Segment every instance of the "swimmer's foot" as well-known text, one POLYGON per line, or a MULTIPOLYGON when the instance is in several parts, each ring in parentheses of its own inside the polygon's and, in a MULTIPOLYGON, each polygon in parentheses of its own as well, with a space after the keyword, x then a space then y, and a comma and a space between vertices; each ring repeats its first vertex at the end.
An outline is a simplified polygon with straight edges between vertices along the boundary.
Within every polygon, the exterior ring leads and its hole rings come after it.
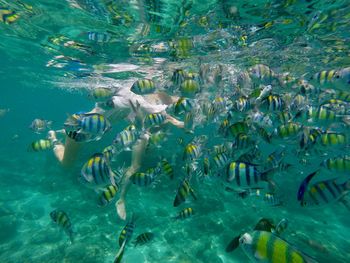
POLYGON ((126 215, 125 204, 124 199, 120 199, 115 203, 118 216, 123 220, 126 220, 126 215))

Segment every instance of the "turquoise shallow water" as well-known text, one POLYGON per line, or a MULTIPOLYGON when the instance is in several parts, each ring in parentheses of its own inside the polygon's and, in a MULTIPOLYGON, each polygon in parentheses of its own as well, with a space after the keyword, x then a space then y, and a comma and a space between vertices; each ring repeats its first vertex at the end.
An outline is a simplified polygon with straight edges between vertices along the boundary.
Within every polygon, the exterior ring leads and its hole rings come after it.
MULTIPOLYGON (((290 81, 285 86, 272 82, 274 93, 283 96, 288 111, 295 115, 290 98, 300 93, 293 86, 299 79, 306 79, 322 92, 303 95, 305 104, 317 106, 338 90, 349 92, 349 72, 336 79, 337 74, 349 66, 349 33, 350 9, 348 1, 197 1, 109 1, 89 0, 49 1, 0 1, 0 80, 1 86, 0 107, 1 111, 0 162, 0 262, 112 262, 119 248, 118 237, 126 222, 117 217, 113 201, 108 207, 97 207, 97 194, 80 183, 78 179, 82 167, 92 154, 102 151, 129 122, 125 120, 113 123, 110 131, 100 140, 84 144, 75 164, 67 170, 59 164, 51 150, 40 152, 27 151, 33 141, 46 138, 47 130, 39 135, 28 128, 35 117, 53 121, 52 130, 62 129, 67 116, 76 112, 92 110, 96 103, 87 95, 95 88, 101 86, 129 86, 139 78, 153 78, 158 91, 163 91, 170 95, 182 95, 178 88, 167 88, 174 70, 180 68, 203 75, 195 78, 203 88, 195 96, 194 104, 201 109, 191 134, 170 126, 167 141, 157 148, 148 151, 140 171, 156 165, 160 157, 175 158, 175 180, 160 176, 154 185, 147 187, 132 185, 127 197, 128 217, 134 212, 137 218, 133 238, 144 232, 152 232, 155 236, 153 241, 143 246, 127 245, 122 262, 250 262, 241 248, 229 253, 224 252, 227 245, 238 234, 251 231, 260 218, 271 218, 276 223, 285 217, 290 223, 281 237, 303 252, 322 262, 350 263, 349 238, 350 234, 349 211, 340 201, 315 209, 300 206, 296 197, 300 182, 326 158, 348 154, 348 142, 340 148, 322 148, 318 151, 311 151, 303 158, 295 154, 300 134, 291 140, 275 139, 270 143, 265 143, 252 126, 248 128, 264 158, 282 145, 286 148, 285 162, 291 164, 292 168, 275 174, 276 192, 283 201, 281 206, 271 207, 261 200, 250 198, 243 199, 223 185, 223 181, 215 176, 217 172, 212 166, 213 175, 207 181, 193 176, 190 183, 199 199, 195 201, 190 197, 179 208, 172 207, 176 191, 185 174, 183 158, 184 146, 179 144, 179 137, 187 143, 196 136, 205 135, 209 138, 198 161, 201 170, 202 159, 206 151, 223 142, 232 142, 233 138, 220 135, 218 129, 228 110, 211 119, 205 109, 218 95, 234 102, 238 98, 237 90, 242 89, 255 103, 256 99, 251 92, 264 82, 238 86, 237 78, 245 70, 257 64, 267 64, 278 76, 278 81, 288 74, 290 81), (68 237, 51 219, 49 213, 55 209, 63 209, 69 216, 74 230, 74 244, 70 243, 68 237), (181 221, 172 219, 181 209, 190 206, 196 211, 194 216, 181 221), (317 72, 334 69, 338 72, 324 81, 310 78, 317 72), (100 32, 102 36, 89 39, 89 32, 100 32), (212 73, 223 67, 219 74, 212 73)), ((341 132, 349 137, 349 126, 332 121, 325 123, 303 123, 308 127, 320 127, 324 130, 341 132)), ((130 152, 121 152, 111 166, 116 169, 130 163, 130 152)), ((249 112, 234 112, 231 124, 248 116, 249 112)), ((339 174, 322 170, 320 179, 313 179, 312 183, 339 174)), ((271 135, 279 124, 274 118, 272 126, 265 125, 271 135)), ((233 152, 230 162, 238 159, 238 152, 233 152)), ((345 179, 349 177, 349 170, 340 176, 345 179)), ((344 107, 347 116, 350 112, 347 102, 344 107)), ((256 157, 253 162, 260 163, 265 159, 256 157)), ((267 110, 266 116, 276 116, 271 112, 267 110)))

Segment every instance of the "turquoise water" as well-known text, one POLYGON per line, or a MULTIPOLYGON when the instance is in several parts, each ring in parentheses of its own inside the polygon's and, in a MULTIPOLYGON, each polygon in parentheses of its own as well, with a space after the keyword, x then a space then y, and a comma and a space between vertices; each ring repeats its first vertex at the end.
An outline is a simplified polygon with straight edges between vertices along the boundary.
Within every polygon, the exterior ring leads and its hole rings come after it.
MULTIPOLYGON (((126 223, 118 217, 114 206, 119 194, 111 204, 102 208, 97 205, 98 194, 82 185, 78 179, 82 167, 92 154, 101 152, 130 121, 122 120, 112 123, 112 128, 100 140, 84 143, 76 161, 70 168, 62 168, 51 150, 39 152, 27 151, 33 141, 46 138, 48 129, 38 135, 28 128, 33 120, 37 118, 53 121, 51 129, 62 129, 67 116, 76 112, 92 110, 96 103, 88 96, 92 89, 102 86, 128 87, 139 78, 154 79, 156 90, 178 96, 182 95, 179 87, 169 88, 174 70, 179 68, 201 75, 194 78, 201 86, 201 92, 191 96, 198 111, 192 133, 170 126, 167 131, 167 141, 148 151, 140 170, 144 171, 157 164, 161 157, 174 160, 175 179, 171 180, 162 174, 150 187, 131 186, 126 201, 128 218, 134 212, 137 218, 133 239, 143 232, 154 232, 154 240, 146 245, 134 247, 130 242, 126 247, 122 262, 250 262, 241 248, 229 253, 225 252, 226 245, 237 235, 252 230, 260 218, 270 218, 276 223, 285 217, 290 223, 280 237, 319 262, 350 262, 348 209, 338 201, 316 208, 302 207, 297 200, 298 186, 308 174, 318 169, 320 163, 327 158, 348 154, 348 141, 341 147, 319 147, 319 142, 306 154, 296 156, 302 131, 292 138, 275 138, 274 131, 281 123, 274 117, 279 111, 264 110, 264 114, 272 118, 272 125, 262 125, 273 138, 271 143, 265 143, 249 121, 249 133, 255 140, 262 157, 255 156, 251 163, 263 165, 268 155, 282 146, 286 148, 284 162, 292 165, 289 170, 274 173, 275 192, 282 200, 281 206, 271 206, 258 198, 241 198, 233 189, 228 189, 217 173, 226 174, 226 169, 218 171, 212 164, 210 178, 202 179, 194 174, 190 181, 198 199, 189 196, 184 204, 175 208, 173 203, 179 184, 185 176, 183 154, 186 144, 196 137, 206 134, 208 143, 201 147, 197 170, 202 171, 203 156, 216 145, 235 141, 231 135, 225 137, 217 131, 230 110, 228 102, 224 111, 211 118, 204 109, 218 96, 234 103, 244 93, 255 106, 257 99, 251 92, 270 83, 257 80, 252 84, 245 80, 238 86, 237 79, 242 72, 257 64, 267 65, 276 73, 271 81, 273 94, 281 95, 289 112, 295 117, 298 111, 293 107, 292 98, 298 94, 303 95, 304 107, 311 105, 317 107, 339 91, 349 92, 349 72, 341 71, 350 65, 349 41, 350 7, 348 1, 184 1, 109 1, 105 0, 33 1, 0 1, 0 80, 1 86, 0 107, 1 111, 0 164, 0 262, 112 262, 119 249, 118 240, 120 232, 126 223), (65 232, 52 222, 50 214, 55 208, 67 212, 73 226, 74 240, 72 245, 65 232), (301 78, 312 83, 320 92, 301 94, 299 90, 301 78), (193 207, 195 215, 184 220, 176 220, 172 218, 185 207, 193 207), (335 70, 336 74, 323 82, 311 77, 324 70, 335 70), (99 32, 102 38, 90 40, 88 32, 99 32), (9 21, 7 13, 15 11, 18 16, 9 21), (179 138, 183 139, 184 145, 179 144, 179 138)), ((304 126, 349 134, 348 125, 341 121, 316 121, 310 122, 293 119, 304 126)), ((350 170, 341 175, 323 168, 311 183, 331 178, 347 179, 350 170)), ((111 165, 113 169, 131 165, 130 151, 120 152, 111 165)), ((253 112, 253 108, 244 112, 234 111, 230 124, 240 121, 253 112)), ((343 117, 350 115, 349 101, 345 102, 343 117)), ((236 161, 239 155, 234 149, 229 161, 236 161)), ((168 108, 170 115, 183 120, 184 116, 177 116, 168 108)), ((63 142, 64 136, 58 135, 63 142)))

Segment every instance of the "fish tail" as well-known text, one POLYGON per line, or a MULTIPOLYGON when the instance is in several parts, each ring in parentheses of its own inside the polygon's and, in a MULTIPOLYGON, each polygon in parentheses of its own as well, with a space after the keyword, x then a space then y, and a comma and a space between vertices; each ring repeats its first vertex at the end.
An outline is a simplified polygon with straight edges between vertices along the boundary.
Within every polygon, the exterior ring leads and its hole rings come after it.
POLYGON ((117 254, 115 258, 114 263, 120 263, 122 259, 124 252, 126 241, 126 239, 125 239, 117 254))
POLYGON ((190 189, 190 193, 194 200, 197 200, 198 199, 196 195, 194 190, 191 188, 190 189))
POLYGON ((228 245, 225 250, 228 253, 234 251, 239 245, 239 240, 241 236, 241 234, 239 234, 239 235, 233 238, 228 245))

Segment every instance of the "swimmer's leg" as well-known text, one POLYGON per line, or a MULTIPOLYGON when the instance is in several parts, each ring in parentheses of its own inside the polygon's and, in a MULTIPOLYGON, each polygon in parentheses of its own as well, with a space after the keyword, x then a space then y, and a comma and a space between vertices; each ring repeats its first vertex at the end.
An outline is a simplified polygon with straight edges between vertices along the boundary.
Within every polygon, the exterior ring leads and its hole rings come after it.
POLYGON ((116 206, 117 212, 120 218, 124 220, 126 219, 125 198, 129 188, 130 188, 131 182, 130 183, 130 178, 134 173, 138 171, 141 165, 145 150, 148 143, 149 136, 147 135, 146 135, 142 138, 133 146, 132 151, 132 164, 127 170, 123 178, 121 193, 118 201, 116 202, 116 206))

